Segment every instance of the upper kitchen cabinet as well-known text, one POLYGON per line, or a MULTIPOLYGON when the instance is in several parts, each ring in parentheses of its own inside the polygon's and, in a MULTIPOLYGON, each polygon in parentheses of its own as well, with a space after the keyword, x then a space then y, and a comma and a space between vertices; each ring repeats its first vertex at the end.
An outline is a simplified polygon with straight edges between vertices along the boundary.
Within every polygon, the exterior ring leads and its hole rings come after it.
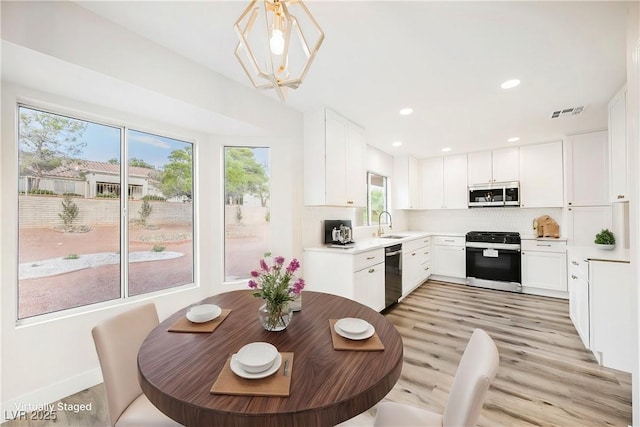
POLYGON ((304 117, 304 193, 305 205, 345 206, 349 207, 366 206, 366 173, 365 162, 366 142, 363 129, 331 110, 325 108, 317 112, 306 113, 304 117))
POLYGON ((519 181, 519 147, 510 147, 507 148, 481 152, 469 153, 467 157, 468 165, 468 185, 496 182, 519 181))
POLYGON ((403 155, 394 157, 394 168, 393 173, 395 185, 394 191, 396 198, 394 206, 398 209, 420 209, 422 205, 420 198, 421 189, 420 178, 419 161, 411 156, 403 155))
POLYGON ((467 165, 467 154, 462 155, 448 156, 444 157, 444 208, 451 209, 466 209, 468 205, 467 165))
POLYGON ((626 133, 626 86, 620 90, 608 104, 608 125, 610 173, 610 200, 613 202, 621 202, 629 200, 628 187, 628 151, 626 133))
POLYGON ((422 197, 422 207, 425 209, 466 209, 468 205, 467 200, 467 154, 459 155, 424 159, 420 162, 422 197))
POLYGON ((565 140, 565 177, 567 206, 571 207, 582 206, 600 206, 609 204, 609 163, 608 134, 606 130, 569 136, 565 140))
POLYGON ((444 204, 444 182, 443 157, 434 157, 420 160, 420 175, 422 195, 422 207, 425 209, 442 209, 444 204))
POLYGON ((519 158, 520 164, 520 175, 521 207, 533 208, 544 207, 563 207, 563 150, 561 141, 547 143, 521 146, 519 158))

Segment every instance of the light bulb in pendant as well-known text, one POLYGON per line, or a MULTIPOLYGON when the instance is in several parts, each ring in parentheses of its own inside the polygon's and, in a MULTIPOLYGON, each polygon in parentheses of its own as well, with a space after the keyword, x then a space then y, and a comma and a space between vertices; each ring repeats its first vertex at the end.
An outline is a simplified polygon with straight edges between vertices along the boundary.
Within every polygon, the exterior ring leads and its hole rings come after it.
POLYGON ((271 52, 275 55, 282 55, 284 48, 285 42, 284 37, 282 31, 278 29, 274 29, 271 36, 270 41, 270 46, 271 52))

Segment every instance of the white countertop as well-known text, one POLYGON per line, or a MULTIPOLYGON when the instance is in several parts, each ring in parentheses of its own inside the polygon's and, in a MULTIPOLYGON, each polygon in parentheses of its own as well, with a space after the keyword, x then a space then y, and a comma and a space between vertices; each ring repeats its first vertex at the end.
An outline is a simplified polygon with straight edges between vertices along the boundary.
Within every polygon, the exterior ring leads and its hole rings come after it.
POLYGON ((570 253, 577 254, 584 259, 591 261, 621 262, 630 262, 630 251, 627 249, 621 248, 616 245, 616 248, 609 250, 600 249, 594 246, 569 247, 570 253))
POLYGON ((435 235, 458 236, 464 236, 466 233, 435 233, 416 231, 403 231, 401 232, 393 232, 385 233, 384 236, 358 240, 353 246, 343 247, 339 247, 325 246, 305 248, 304 250, 307 251, 342 253, 351 255, 367 251, 402 243, 423 237, 435 235), (385 236, 401 236, 401 238, 385 238, 385 236))
POLYGON ((548 241, 562 241, 567 242, 568 239, 565 237, 553 238, 555 237, 538 237, 532 234, 530 235, 521 235, 521 240, 527 240, 548 241))

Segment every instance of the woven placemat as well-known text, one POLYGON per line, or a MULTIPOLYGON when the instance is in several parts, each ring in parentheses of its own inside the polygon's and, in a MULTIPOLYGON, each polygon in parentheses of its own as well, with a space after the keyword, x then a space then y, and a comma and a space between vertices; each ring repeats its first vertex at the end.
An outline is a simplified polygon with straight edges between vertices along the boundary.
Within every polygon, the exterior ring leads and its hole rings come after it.
POLYGON ((170 332, 204 333, 209 333, 214 331, 226 318, 232 310, 230 309, 222 309, 220 316, 208 322, 200 323, 195 323, 190 321, 184 316, 177 320, 168 330, 170 332))
POLYGON ((330 328, 333 346, 334 350, 370 351, 381 351, 385 349, 376 331, 370 338, 362 340, 353 340, 345 338, 336 333, 335 328, 335 323, 340 319, 329 319, 330 328))
POLYGON ((288 397, 290 394, 290 390, 294 353, 290 352, 281 352, 282 361, 280 367, 277 372, 265 378, 255 379, 245 379, 235 374, 231 369, 230 363, 233 356, 229 357, 213 385, 210 391, 211 394, 242 395, 259 396, 288 397), (287 366, 287 375, 285 375, 285 363, 287 366))

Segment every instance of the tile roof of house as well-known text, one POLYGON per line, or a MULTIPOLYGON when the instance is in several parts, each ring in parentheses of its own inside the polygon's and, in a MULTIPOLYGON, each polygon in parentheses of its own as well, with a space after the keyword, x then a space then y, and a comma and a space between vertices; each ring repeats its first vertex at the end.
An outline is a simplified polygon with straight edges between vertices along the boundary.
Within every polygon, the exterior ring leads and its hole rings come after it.
MULTIPOLYGON (((47 176, 75 179, 82 179, 82 172, 91 172, 118 175, 120 174, 120 165, 89 160, 82 160, 80 164, 72 164, 60 166, 46 173, 47 176)), ((146 177, 158 171, 154 169, 145 168, 134 166, 128 166, 129 176, 146 177)))

